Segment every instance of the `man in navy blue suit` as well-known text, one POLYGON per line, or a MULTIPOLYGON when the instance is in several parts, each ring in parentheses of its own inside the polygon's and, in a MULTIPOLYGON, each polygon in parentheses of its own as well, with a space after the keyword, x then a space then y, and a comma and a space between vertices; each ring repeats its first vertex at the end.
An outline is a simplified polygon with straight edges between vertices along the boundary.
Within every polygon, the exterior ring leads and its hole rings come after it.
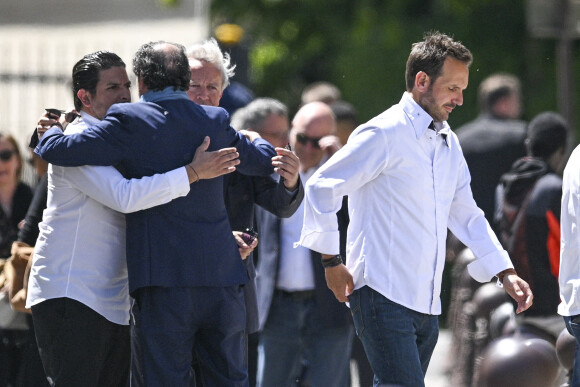
MULTIPOLYGON (((244 345, 245 309, 241 286, 248 281, 248 276, 232 233, 224 204, 222 177, 207 179, 201 174, 188 195, 161 206, 127 215, 127 253, 130 293, 135 299, 132 309, 132 385, 165 385, 182 386, 193 385, 191 365, 193 351, 198 353, 204 385, 248 386, 247 371, 244 366, 244 345)), ((133 65, 138 81, 141 103, 112 105, 103 121, 82 133, 66 136, 54 128, 47 131, 36 150, 39 155, 51 163, 64 166, 93 165, 115 165, 128 177, 141 177, 173 169, 187 164, 206 137, 210 137, 209 151, 232 146, 238 150, 240 163, 236 169, 248 175, 269 176, 273 171, 271 158, 277 154, 265 140, 257 139, 251 142, 229 126, 227 113, 220 108, 197 105, 189 100, 186 93, 190 80, 189 62, 181 45, 164 42, 144 44, 135 55, 133 65)))

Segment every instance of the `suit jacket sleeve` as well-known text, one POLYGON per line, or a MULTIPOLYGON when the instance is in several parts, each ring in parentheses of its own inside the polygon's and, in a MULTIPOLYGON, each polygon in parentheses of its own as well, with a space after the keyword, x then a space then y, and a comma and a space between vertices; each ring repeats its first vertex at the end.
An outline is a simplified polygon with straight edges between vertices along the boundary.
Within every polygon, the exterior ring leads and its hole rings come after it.
POLYGON ((274 172, 271 158, 277 155, 272 145, 265 140, 259 138, 251 142, 243 135, 239 132, 235 132, 235 139, 232 146, 235 146, 239 154, 240 163, 237 167, 237 170, 244 175, 257 176, 269 176, 274 172))
POLYGON ((276 180, 271 176, 267 177, 259 177, 251 179, 254 185, 254 192, 256 192, 255 203, 271 213, 281 218, 287 218, 293 215, 300 205, 304 197, 304 189, 301 181, 299 178, 297 190, 290 191, 285 187, 283 179, 276 180))
POLYGON ((130 155, 131 135, 131 126, 126 125, 126 117, 120 109, 112 107, 105 119, 98 124, 90 127, 82 132, 69 135, 65 135, 60 129, 53 127, 45 133, 35 149, 35 153, 50 163, 61 166, 99 165, 104 166, 114 165, 130 155))

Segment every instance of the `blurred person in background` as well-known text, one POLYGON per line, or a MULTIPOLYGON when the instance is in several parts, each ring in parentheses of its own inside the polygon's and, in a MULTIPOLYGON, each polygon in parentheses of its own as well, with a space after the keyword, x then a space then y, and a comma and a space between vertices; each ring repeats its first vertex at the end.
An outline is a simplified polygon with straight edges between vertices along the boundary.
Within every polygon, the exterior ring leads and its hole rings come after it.
MULTIPOLYGON (((254 261, 250 255, 258 243, 259 237, 249 246, 242 237, 243 231, 254 226, 254 206, 257 205, 280 217, 289 217, 294 213, 302 201, 304 194, 298 171, 298 157, 291 151, 284 148, 288 143, 289 122, 287 108, 281 102, 269 99, 258 99, 237 110, 232 118, 231 124, 233 128, 247 134, 249 138, 255 137, 258 133, 275 147, 278 154, 273 160, 277 175, 267 177, 249 176, 236 172, 224 176, 224 184, 225 202, 231 226, 239 246, 241 255, 245 259, 250 282, 243 288, 246 307, 246 330, 248 335, 257 331, 259 326, 255 280, 256 274, 254 261)), ((191 100, 201 105, 218 106, 224 89, 228 86, 230 77, 234 75, 235 66, 231 65, 229 55, 222 53, 215 40, 211 39, 188 48, 187 55, 190 63, 191 79, 188 95, 191 100)), ((253 358, 247 358, 250 384, 254 385, 255 375, 253 358)))
POLYGON ((335 115, 337 127, 337 135, 340 141, 341 145, 345 145, 351 133, 355 130, 358 125, 358 121, 356 108, 350 103, 342 100, 338 100, 333 102, 329 105, 335 115))
POLYGON ((301 105, 303 105, 312 102, 322 102, 329 105, 332 103, 341 99, 342 94, 339 88, 335 85, 329 82, 323 81, 316 81, 305 86, 301 94, 301 105))
MULTIPOLYGON (((3 267, 10 256, 13 242, 17 239, 19 228, 19 223, 24 219, 34 193, 31 188, 20 180, 23 166, 23 160, 17 143, 12 135, 0 133, 0 263, 3 267)), ((21 312, 14 312, 10 310, 9 295, 10 287, 3 268, 0 283, 2 287, 2 302, 6 310, 2 313, 7 315, 6 324, 0 328, 0 386, 11 386, 18 385, 19 375, 25 362, 26 347, 28 346, 29 332, 25 319, 25 315, 21 312)))
POLYGON ((560 225, 562 190, 562 180, 560 176, 566 155, 567 147, 568 125, 562 116, 554 112, 543 112, 533 118, 527 128, 526 146, 528 155, 515 162, 511 169, 502 176, 497 187, 496 220, 500 241, 509 254, 517 272, 529 285, 534 295, 534 304, 527 310, 517 315, 518 331, 542 337, 555 345, 558 336, 565 327, 564 320, 556 313, 560 301, 558 279, 560 263, 560 225))
POLYGON ((34 326, 30 310, 25 307, 27 292, 28 279, 34 248, 39 232, 39 224, 42 219, 42 213, 46 207, 48 187, 48 177, 47 173, 48 163, 33 153, 31 148, 31 155, 36 175, 39 179, 35 187, 33 197, 24 219, 20 222, 17 240, 12 244, 11 255, 3 268, 6 275, 8 292, 12 309, 19 312, 25 312, 28 329, 28 339, 24 348, 25 353, 19 385, 34 387, 49 386, 41 361, 36 340, 34 326))
POLYGON ((471 187, 475 201, 484 212, 486 218, 495 231, 494 213, 495 190, 501 175, 509 170, 516 160, 526 155, 524 141, 526 137, 526 123, 519 119, 522 112, 521 84, 518 78, 510 74, 498 73, 489 76, 480 83, 478 91, 478 101, 480 112, 478 117, 455 130, 468 166, 471 177, 471 187))
POLYGON ((33 196, 32 189, 20 180, 23 164, 23 160, 17 143, 13 136, 6 134, 0 133, 0 257, 5 258, 10 256, 12 242, 16 240, 19 222, 24 219, 27 210, 33 196))
MULTIPOLYGON (((240 130, 257 132, 264 139, 276 147, 283 148, 289 143, 289 131, 288 108, 281 102, 271 98, 257 98, 244 107, 236 111, 232 117, 232 126, 240 130)), ((259 326, 257 300, 255 292, 255 283, 246 291, 250 298, 246 300, 248 307, 248 366, 251 386, 255 385, 256 380, 257 362, 258 330, 259 326)), ((251 267, 252 279, 256 275, 254 266, 259 258, 255 252, 252 260, 247 264, 251 267)), ((301 183, 299 197, 296 201, 296 208, 303 200, 303 188, 301 183)), ((232 217, 236 217, 237 209, 229 204, 228 209, 232 217)), ((283 214, 279 211, 269 211, 281 218, 291 213, 283 214)), ((257 232, 261 229, 256 224, 257 232)), ((254 215, 252 210, 251 219, 254 215)), ((232 188, 238 184, 233 184, 232 188)), ((229 193, 230 197, 235 197, 229 193)))
MULTIPOLYGON (((258 305, 260 328, 258 354, 257 386, 264 387, 291 386, 298 379, 303 386, 321 386, 345 387, 350 385, 349 374, 349 362, 354 329, 348 308, 337 301, 325 283, 324 270, 320 264, 320 254, 303 247, 294 248, 294 242, 298 240, 303 223, 304 209, 302 204, 293 216, 282 219, 259 208, 255 211, 261 239, 258 249, 257 279, 258 291, 258 305)), ((337 144, 335 116, 329 106, 321 102, 312 102, 301 107, 294 117, 290 134, 290 143, 300 160, 300 179, 305 182, 329 158, 334 147, 327 144, 337 144)))

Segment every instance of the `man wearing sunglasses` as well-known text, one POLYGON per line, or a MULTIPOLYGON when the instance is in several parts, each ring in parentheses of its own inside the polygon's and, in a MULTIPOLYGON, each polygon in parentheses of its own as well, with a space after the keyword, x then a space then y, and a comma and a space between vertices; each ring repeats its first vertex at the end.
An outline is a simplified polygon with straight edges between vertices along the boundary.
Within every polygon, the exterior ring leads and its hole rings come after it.
MULTIPOLYGON (((328 106, 320 102, 313 102, 314 105, 311 105, 306 109, 299 111, 294 118, 292 123, 291 136, 294 151, 300 160, 301 170, 306 171, 320 164, 325 161, 341 147, 340 141, 335 132, 329 132, 321 128, 325 126, 317 123, 322 119, 314 112, 321 109, 325 110, 324 106, 328 106), (308 125, 304 124, 312 120, 312 124, 308 125), (317 109, 313 108, 317 105, 317 109)), ((333 113, 330 114, 334 117, 333 113)))
MULTIPOLYGON (((303 203, 291 217, 281 219, 259 208, 255 211, 261 239, 258 249, 259 256, 257 269, 258 307, 261 333, 259 337, 258 354, 257 387, 291 386, 298 377, 302 385, 344 387, 350 386, 348 369, 353 335, 352 322, 347 308, 336 300, 326 285, 323 269, 320 265, 320 254, 303 247, 294 248, 294 242, 298 240, 303 223, 304 209, 303 203)), ((327 104, 320 102, 312 102, 303 106, 294 117, 290 134, 290 143, 300 160, 300 178, 304 182, 329 158, 332 151, 338 147, 334 114, 327 104)))

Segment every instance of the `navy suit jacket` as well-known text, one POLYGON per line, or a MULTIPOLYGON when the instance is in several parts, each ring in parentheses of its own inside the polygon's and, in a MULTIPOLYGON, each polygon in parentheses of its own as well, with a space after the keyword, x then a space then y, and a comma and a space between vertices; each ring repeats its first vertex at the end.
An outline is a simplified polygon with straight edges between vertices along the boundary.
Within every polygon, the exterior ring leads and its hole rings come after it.
MULTIPOLYGON (((54 128, 44 135, 36 150, 41 157, 54 164, 63 166, 96 165, 115 165, 130 179, 168 171, 185 165, 191 161, 196 149, 207 135, 211 137, 209 151, 235 146, 240 154, 239 171, 246 174, 267 176, 273 173, 271 158, 275 153, 273 146, 258 138, 253 144, 229 126, 229 116, 223 108, 200 106, 184 98, 162 100, 155 103, 144 102, 112 105, 103 121, 81 133, 65 136, 54 128)), ((159 206, 127 215, 127 255, 130 293, 147 286, 175 287, 228 286, 243 284, 248 281, 248 275, 232 234, 224 202, 223 177, 194 182, 188 195, 159 206)))

